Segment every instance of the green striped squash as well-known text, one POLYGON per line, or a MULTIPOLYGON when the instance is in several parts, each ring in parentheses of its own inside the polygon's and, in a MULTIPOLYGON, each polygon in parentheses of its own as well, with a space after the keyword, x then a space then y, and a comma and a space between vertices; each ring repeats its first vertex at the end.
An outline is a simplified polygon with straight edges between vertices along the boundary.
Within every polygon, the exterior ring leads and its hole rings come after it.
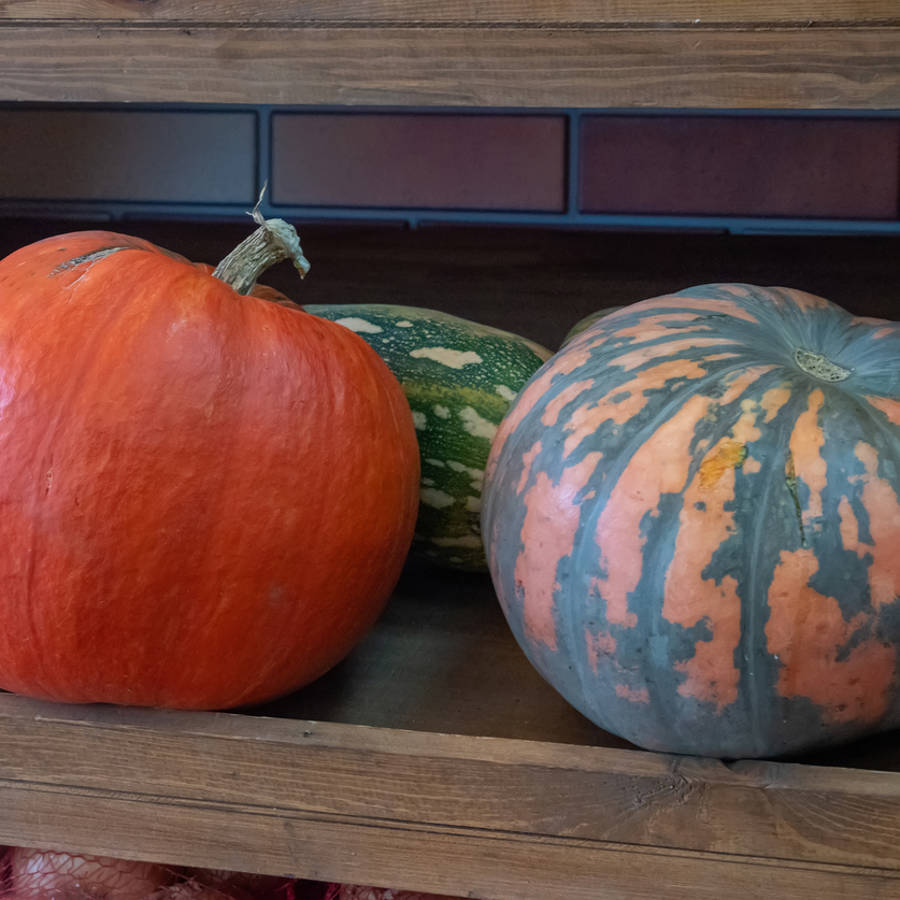
POLYGON ((350 305, 304 305, 308 313, 342 324, 362 337, 378 352, 401 383, 411 407, 419 441, 422 477, 417 532, 412 551, 446 567, 472 571, 487 570, 480 528, 481 499, 484 471, 492 440, 498 426, 523 385, 550 356, 551 351, 523 337, 442 312, 416 307, 374 304, 350 305))
POLYGON ((573 340, 599 320, 623 308, 622 306, 614 306, 601 309, 597 311, 593 312, 579 320, 571 327, 564 337, 561 345, 564 346, 573 340))

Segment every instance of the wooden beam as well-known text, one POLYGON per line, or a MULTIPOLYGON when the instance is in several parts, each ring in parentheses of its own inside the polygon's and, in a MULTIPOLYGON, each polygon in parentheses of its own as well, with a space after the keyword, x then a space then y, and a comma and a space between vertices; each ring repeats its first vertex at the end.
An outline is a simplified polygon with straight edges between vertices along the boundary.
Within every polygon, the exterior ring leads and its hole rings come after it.
POLYGON ((531 26, 624 24, 663 27, 713 23, 754 27, 775 24, 805 27, 840 24, 862 28, 900 22, 900 12, 894 0, 833 0, 825 5, 819 0, 702 0, 500 0, 489 4, 473 0, 303 0, 268 0, 264 4, 251 0, 198 0, 189 4, 174 0, 156 0, 152 4, 139 0, 8 0, 0 5, 0 19, 49 22, 95 21, 147 21, 151 22, 265 24, 353 23, 367 25, 390 24, 446 24, 469 25, 484 23, 531 26))
POLYGON ((301 25, 177 24, 144 19, 128 23, 37 24, 8 19, 0 23, 0 99, 23 101, 122 101, 364 105, 676 108, 680 107, 881 109, 900 107, 900 26, 810 28, 726 26, 663 28, 642 25, 617 27, 481 25, 301 25))
MULTIPOLYGON (((307 842, 315 823, 328 823, 335 844, 363 857, 401 837, 436 865, 441 842, 467 860, 452 891, 460 890, 476 857, 496 847, 519 848, 508 861, 519 871, 539 846, 552 855, 568 848, 587 870, 632 873, 636 853, 653 859, 674 857, 696 866, 686 883, 702 884, 701 869, 716 860, 728 866, 746 857, 748 864, 828 871, 822 886, 842 884, 841 867, 865 870, 866 878, 890 879, 900 893, 900 774, 745 761, 728 766, 719 761, 606 748, 416 732, 255 716, 47 704, 0 694, 0 779, 3 789, 0 841, 77 849, 177 864, 203 859, 214 867, 258 870, 319 877, 322 847, 292 870, 285 849, 272 846, 273 827, 281 836, 302 832, 307 842), (228 842, 211 854, 210 843, 257 821, 258 837, 247 831, 251 856, 227 858, 228 842), (146 834, 146 821, 164 823, 165 838, 146 834), (172 838, 174 823, 185 836, 172 838)), ((354 872, 327 868, 326 877, 347 878, 354 872)), ((430 882, 422 888, 447 890, 448 884, 430 882)))
POLYGON ((569 900, 659 900, 718 900, 722 897, 790 897, 794 900, 846 900, 850 897, 884 900, 896 897, 900 882, 893 874, 860 867, 790 864, 723 854, 690 854, 636 849, 625 845, 568 838, 557 839, 410 824, 373 822, 350 816, 335 818, 242 804, 217 804, 187 800, 149 802, 146 796, 23 786, 0 781, 0 804, 5 812, 0 829, 13 820, 21 843, 183 865, 197 865, 331 881, 403 885, 405 889, 439 892, 489 900, 540 900, 564 896, 569 900))

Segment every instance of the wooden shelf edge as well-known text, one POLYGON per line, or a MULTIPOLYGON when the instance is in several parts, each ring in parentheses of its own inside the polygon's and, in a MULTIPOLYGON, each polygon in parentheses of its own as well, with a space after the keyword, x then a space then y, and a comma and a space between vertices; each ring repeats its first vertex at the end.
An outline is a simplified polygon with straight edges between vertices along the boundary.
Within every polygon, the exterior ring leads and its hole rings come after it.
POLYGON ((820 28, 754 28, 747 25, 675 28, 572 26, 530 28, 465 23, 432 28, 411 22, 379 27, 325 24, 245 27, 237 23, 208 23, 191 28, 154 20, 108 23, 51 24, 6 20, 0 28, 0 100, 25 101, 193 102, 380 106, 608 108, 740 108, 881 109, 900 108, 900 29, 895 24, 820 28))
POLYGON ((558 742, 444 733, 242 713, 139 708, 108 705, 84 705, 46 702, 0 691, 0 734, 29 720, 40 728, 67 728, 117 733, 124 736, 139 730, 154 740, 233 740, 261 747, 345 751, 371 755, 400 756, 513 766, 525 766, 647 778, 675 776, 734 786, 770 789, 775 786, 793 790, 815 788, 818 793, 848 793, 900 799, 900 773, 752 759, 730 761, 603 746, 584 746, 558 742))
POLYGON ((148 798, 92 791, 28 786, 0 780, 0 802, 5 812, 0 824, 0 839, 44 847, 184 865, 195 865, 329 881, 403 885, 408 889, 484 898, 535 900, 564 896, 573 900, 601 900, 606 897, 658 897, 662 885, 667 899, 720 898, 724 889, 738 896, 786 896, 846 900, 846 896, 888 897, 900 887, 898 874, 868 867, 794 863, 721 854, 672 852, 589 841, 422 826, 417 823, 381 823, 346 817, 340 820, 276 809, 148 798))
POLYGON ((479 897, 546 898, 565 885, 567 897, 597 898, 597 879, 602 877, 612 896, 655 896, 652 886, 667 882, 699 888, 771 883, 771 892, 782 897, 785 877, 803 896, 838 897, 852 885, 867 885, 868 897, 900 888, 900 774, 745 761, 729 766, 717 761, 608 748, 435 734, 245 715, 66 706, 0 694, 0 842, 327 880, 362 881, 479 897))
POLYGON ((170 2, 145 3, 138 0, 81 0, 77 3, 61 3, 57 0, 6 0, 0 7, 0 20, 39 21, 48 23, 134 21, 172 22, 197 25, 219 20, 244 25, 259 24, 364 23, 471 24, 481 23, 541 26, 628 24, 640 23, 660 27, 705 23, 744 24, 750 27, 776 23, 807 27, 849 23, 861 26, 900 20, 894 0, 836 0, 824 5, 818 0, 787 0, 749 4, 744 0, 693 0, 689 5, 677 0, 631 0, 626 5, 617 0, 509 0, 502 4, 436 3, 411 0, 361 4, 356 0, 269 0, 265 5, 249 0, 233 0, 225 5, 217 0, 198 0, 189 4, 170 2))

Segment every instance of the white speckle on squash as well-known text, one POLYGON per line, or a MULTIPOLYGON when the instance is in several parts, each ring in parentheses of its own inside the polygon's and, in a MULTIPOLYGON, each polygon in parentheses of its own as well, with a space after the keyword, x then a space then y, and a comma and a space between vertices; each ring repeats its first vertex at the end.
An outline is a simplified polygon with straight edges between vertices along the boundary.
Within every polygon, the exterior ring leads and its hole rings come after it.
POLYGON ((497 431, 498 426, 479 415, 472 407, 465 407, 459 411, 459 415, 462 420, 464 430, 472 436, 483 438, 489 441, 493 439, 497 431))
POLYGON ((497 394, 510 403, 515 400, 517 393, 505 385, 499 384, 494 386, 497 394))
POLYGON ((450 416, 450 411, 448 407, 441 405, 434 405, 433 410, 434 414, 440 418, 444 419, 448 419, 450 416))
POLYGON ((448 460, 446 465, 455 472, 460 473, 465 472, 469 475, 471 480, 470 485, 474 495, 479 496, 483 490, 484 470, 467 466, 455 460, 448 460))
POLYGON ((432 486, 435 484, 434 479, 423 477, 421 480, 421 484, 428 486, 432 486))
POLYGON ((410 357, 429 359, 453 369, 461 369, 465 366, 482 363, 482 357, 473 351, 463 351, 440 347, 421 347, 410 352, 410 357))
POLYGON ((467 496, 466 501, 466 510, 473 513, 480 513, 482 509, 482 499, 479 497, 471 496, 467 496))
POLYGON ((455 460, 447 460, 447 466, 452 470, 458 473, 467 472, 472 477, 478 479, 483 479, 483 470, 467 466, 462 463, 455 460))
POLYGON ((418 430, 423 431, 427 429, 427 419, 424 412, 412 410, 412 416, 415 429, 418 430))
POLYGON ((395 323, 396 327, 407 328, 413 327, 413 322, 404 319, 399 321, 395 323))
POLYGON ((383 332, 383 328, 367 320, 357 317, 345 317, 334 321, 339 324, 355 332, 360 333, 375 334, 383 332))
POLYGON ((427 458, 423 461, 432 466, 440 468, 444 468, 446 464, 441 459, 427 458))
POLYGON ((426 487, 420 491, 420 499, 423 504, 439 509, 445 508, 455 503, 455 498, 440 489, 426 487))

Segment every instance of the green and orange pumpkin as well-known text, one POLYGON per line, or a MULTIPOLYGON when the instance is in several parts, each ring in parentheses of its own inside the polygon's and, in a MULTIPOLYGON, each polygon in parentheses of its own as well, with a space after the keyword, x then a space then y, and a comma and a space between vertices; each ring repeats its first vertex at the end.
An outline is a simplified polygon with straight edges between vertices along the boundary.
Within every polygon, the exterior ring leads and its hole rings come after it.
POLYGON ((855 317, 823 299, 796 290, 732 284, 703 286, 633 304, 596 321, 547 362, 521 393, 502 424, 492 448, 484 491, 483 531, 493 580, 512 631, 534 665, 568 700, 598 725, 648 749, 726 757, 763 756, 798 752, 900 725, 900 323, 855 317))
POLYGON ((275 228, 279 220, 266 223, 215 271, 130 236, 100 232, 64 234, 19 249, 0 264, 0 687, 26 695, 60 700, 194 708, 223 708, 259 702, 295 689, 322 674, 348 652, 378 617, 400 573, 411 542, 418 503, 419 460, 413 419, 401 387, 377 354, 357 334, 286 304, 250 295, 261 267, 286 256, 305 266, 295 232, 275 228))

